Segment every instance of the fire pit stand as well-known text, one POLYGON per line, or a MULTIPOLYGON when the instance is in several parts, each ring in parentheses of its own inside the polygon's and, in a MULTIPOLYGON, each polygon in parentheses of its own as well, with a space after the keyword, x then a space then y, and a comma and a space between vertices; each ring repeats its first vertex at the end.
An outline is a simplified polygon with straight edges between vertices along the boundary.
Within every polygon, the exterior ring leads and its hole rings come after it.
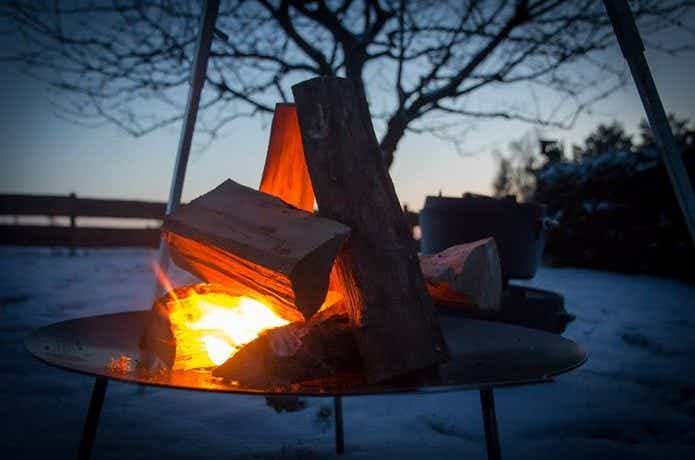
POLYGON ((360 376, 348 375, 328 380, 307 382, 286 387, 247 387, 223 381, 203 372, 189 371, 152 371, 144 364, 151 358, 138 347, 149 312, 136 311, 68 320, 39 329, 26 339, 25 345, 33 356, 46 363, 63 369, 96 377, 78 455, 78 459, 88 459, 93 446, 108 380, 179 389, 265 396, 305 396, 334 398, 336 453, 344 452, 344 434, 342 397, 409 393, 422 394, 479 389, 488 459, 501 459, 493 391, 496 387, 548 382, 554 376, 571 370, 586 362, 586 353, 576 343, 550 333, 504 324, 445 315, 441 317, 442 328, 452 352, 452 359, 434 371, 387 384, 369 385, 360 376))

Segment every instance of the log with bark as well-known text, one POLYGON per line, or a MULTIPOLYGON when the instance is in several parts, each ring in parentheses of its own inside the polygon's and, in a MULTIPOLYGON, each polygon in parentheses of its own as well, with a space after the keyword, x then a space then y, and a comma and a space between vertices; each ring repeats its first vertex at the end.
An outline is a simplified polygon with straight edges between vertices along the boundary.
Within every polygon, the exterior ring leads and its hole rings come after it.
POLYGON ((500 306, 502 287, 502 281, 500 261, 496 244, 492 238, 487 238, 475 242, 453 246, 439 253, 431 255, 420 255, 420 266, 427 283, 427 288, 435 303, 444 306, 457 308, 485 310, 498 310, 500 306))
POLYGON ((349 228, 342 224, 295 208, 274 197, 228 180, 215 189, 180 208, 166 218, 163 226, 164 236, 176 264, 206 281, 257 294, 278 308, 297 309, 308 319, 320 308, 326 297, 329 275, 337 253, 349 233, 349 228))
POLYGON ((431 299, 427 292, 409 230, 390 178, 381 158, 381 153, 373 129, 365 96, 353 81, 334 77, 322 77, 302 82, 292 88, 296 103, 305 156, 320 215, 341 222, 354 230, 335 262, 345 307, 352 324, 368 381, 378 382, 444 362, 450 357, 431 299))

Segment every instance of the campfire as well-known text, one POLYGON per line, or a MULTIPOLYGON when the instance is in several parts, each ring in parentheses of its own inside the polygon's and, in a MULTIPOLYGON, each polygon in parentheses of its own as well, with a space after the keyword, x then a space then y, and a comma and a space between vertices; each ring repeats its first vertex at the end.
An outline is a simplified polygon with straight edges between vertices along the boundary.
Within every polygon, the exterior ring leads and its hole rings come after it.
POLYGON ((381 382, 438 365, 448 360, 448 350, 442 336, 433 302, 482 309, 498 308, 501 285, 496 245, 491 239, 454 247, 436 255, 418 256, 389 176, 382 163, 363 94, 351 81, 337 78, 317 78, 293 87, 296 104, 278 104, 272 124, 268 152, 259 191, 229 180, 167 216, 162 231, 174 262, 205 282, 173 289, 161 272, 158 276, 169 292, 155 302, 140 346, 154 353, 168 369, 180 371, 210 371, 214 376, 248 385, 286 384, 356 374, 369 383, 381 382))
POLYGON ((172 290, 165 296, 157 300, 154 307, 156 314, 168 319, 171 331, 171 339, 175 346, 172 354, 163 360, 174 370, 182 370, 211 368, 222 364, 230 358, 243 346, 255 339, 264 331, 289 324, 291 319, 282 317, 261 301, 247 296, 237 295, 221 286, 202 283, 172 290))

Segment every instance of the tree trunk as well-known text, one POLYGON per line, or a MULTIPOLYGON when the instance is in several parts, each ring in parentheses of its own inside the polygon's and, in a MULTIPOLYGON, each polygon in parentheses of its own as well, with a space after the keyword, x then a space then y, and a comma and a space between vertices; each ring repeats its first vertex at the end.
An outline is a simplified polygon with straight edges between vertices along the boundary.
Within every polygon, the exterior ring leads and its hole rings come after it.
POLYGON ((393 163, 398 144, 405 134, 408 122, 407 122, 405 114, 401 111, 399 111, 390 118, 387 126, 387 130, 380 141, 380 145, 383 161, 387 169, 390 169, 393 163))

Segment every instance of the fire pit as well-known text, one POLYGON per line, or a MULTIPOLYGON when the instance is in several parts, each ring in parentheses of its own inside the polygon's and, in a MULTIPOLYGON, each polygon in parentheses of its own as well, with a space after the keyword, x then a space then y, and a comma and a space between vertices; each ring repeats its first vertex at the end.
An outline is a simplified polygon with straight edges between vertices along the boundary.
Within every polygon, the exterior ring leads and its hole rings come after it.
POLYGON ((550 333, 509 325, 450 316, 442 317, 442 326, 452 354, 452 359, 434 371, 400 379, 389 383, 369 384, 357 375, 346 375, 282 386, 245 386, 213 377, 211 372, 161 369, 153 374, 146 363, 152 357, 141 349, 139 342, 148 321, 149 311, 137 311, 77 319, 54 324, 35 331, 26 341, 26 347, 39 360, 60 368, 96 377, 97 381, 93 393, 80 447, 80 458, 88 458, 94 439, 108 380, 187 390, 266 396, 279 395, 334 397, 336 404, 336 451, 343 452, 343 430, 341 397, 401 393, 425 393, 451 391, 479 390, 489 458, 499 458, 499 446, 493 394, 494 387, 548 382, 553 376, 575 369, 586 360, 586 353, 574 342, 550 333))
POLYGON ((429 391, 480 389, 489 458, 500 458, 492 387, 543 381, 580 365, 587 357, 575 343, 543 332, 459 318, 441 319, 433 305, 438 302, 457 302, 482 310, 499 308, 500 272, 495 241, 489 238, 426 256, 418 255, 390 178, 381 159, 366 100, 359 86, 350 80, 330 77, 309 80, 293 87, 296 104, 278 104, 272 126, 268 152, 259 191, 228 180, 188 204, 168 213, 162 227, 163 238, 175 264, 200 278, 203 283, 173 288, 155 263, 155 273, 168 293, 154 301, 151 310, 79 319, 43 328, 28 339, 27 346, 33 355, 50 364, 97 377, 83 436, 79 457, 89 457, 108 379, 191 390, 250 394, 330 396, 336 399, 336 451, 343 452, 342 396, 429 391))

